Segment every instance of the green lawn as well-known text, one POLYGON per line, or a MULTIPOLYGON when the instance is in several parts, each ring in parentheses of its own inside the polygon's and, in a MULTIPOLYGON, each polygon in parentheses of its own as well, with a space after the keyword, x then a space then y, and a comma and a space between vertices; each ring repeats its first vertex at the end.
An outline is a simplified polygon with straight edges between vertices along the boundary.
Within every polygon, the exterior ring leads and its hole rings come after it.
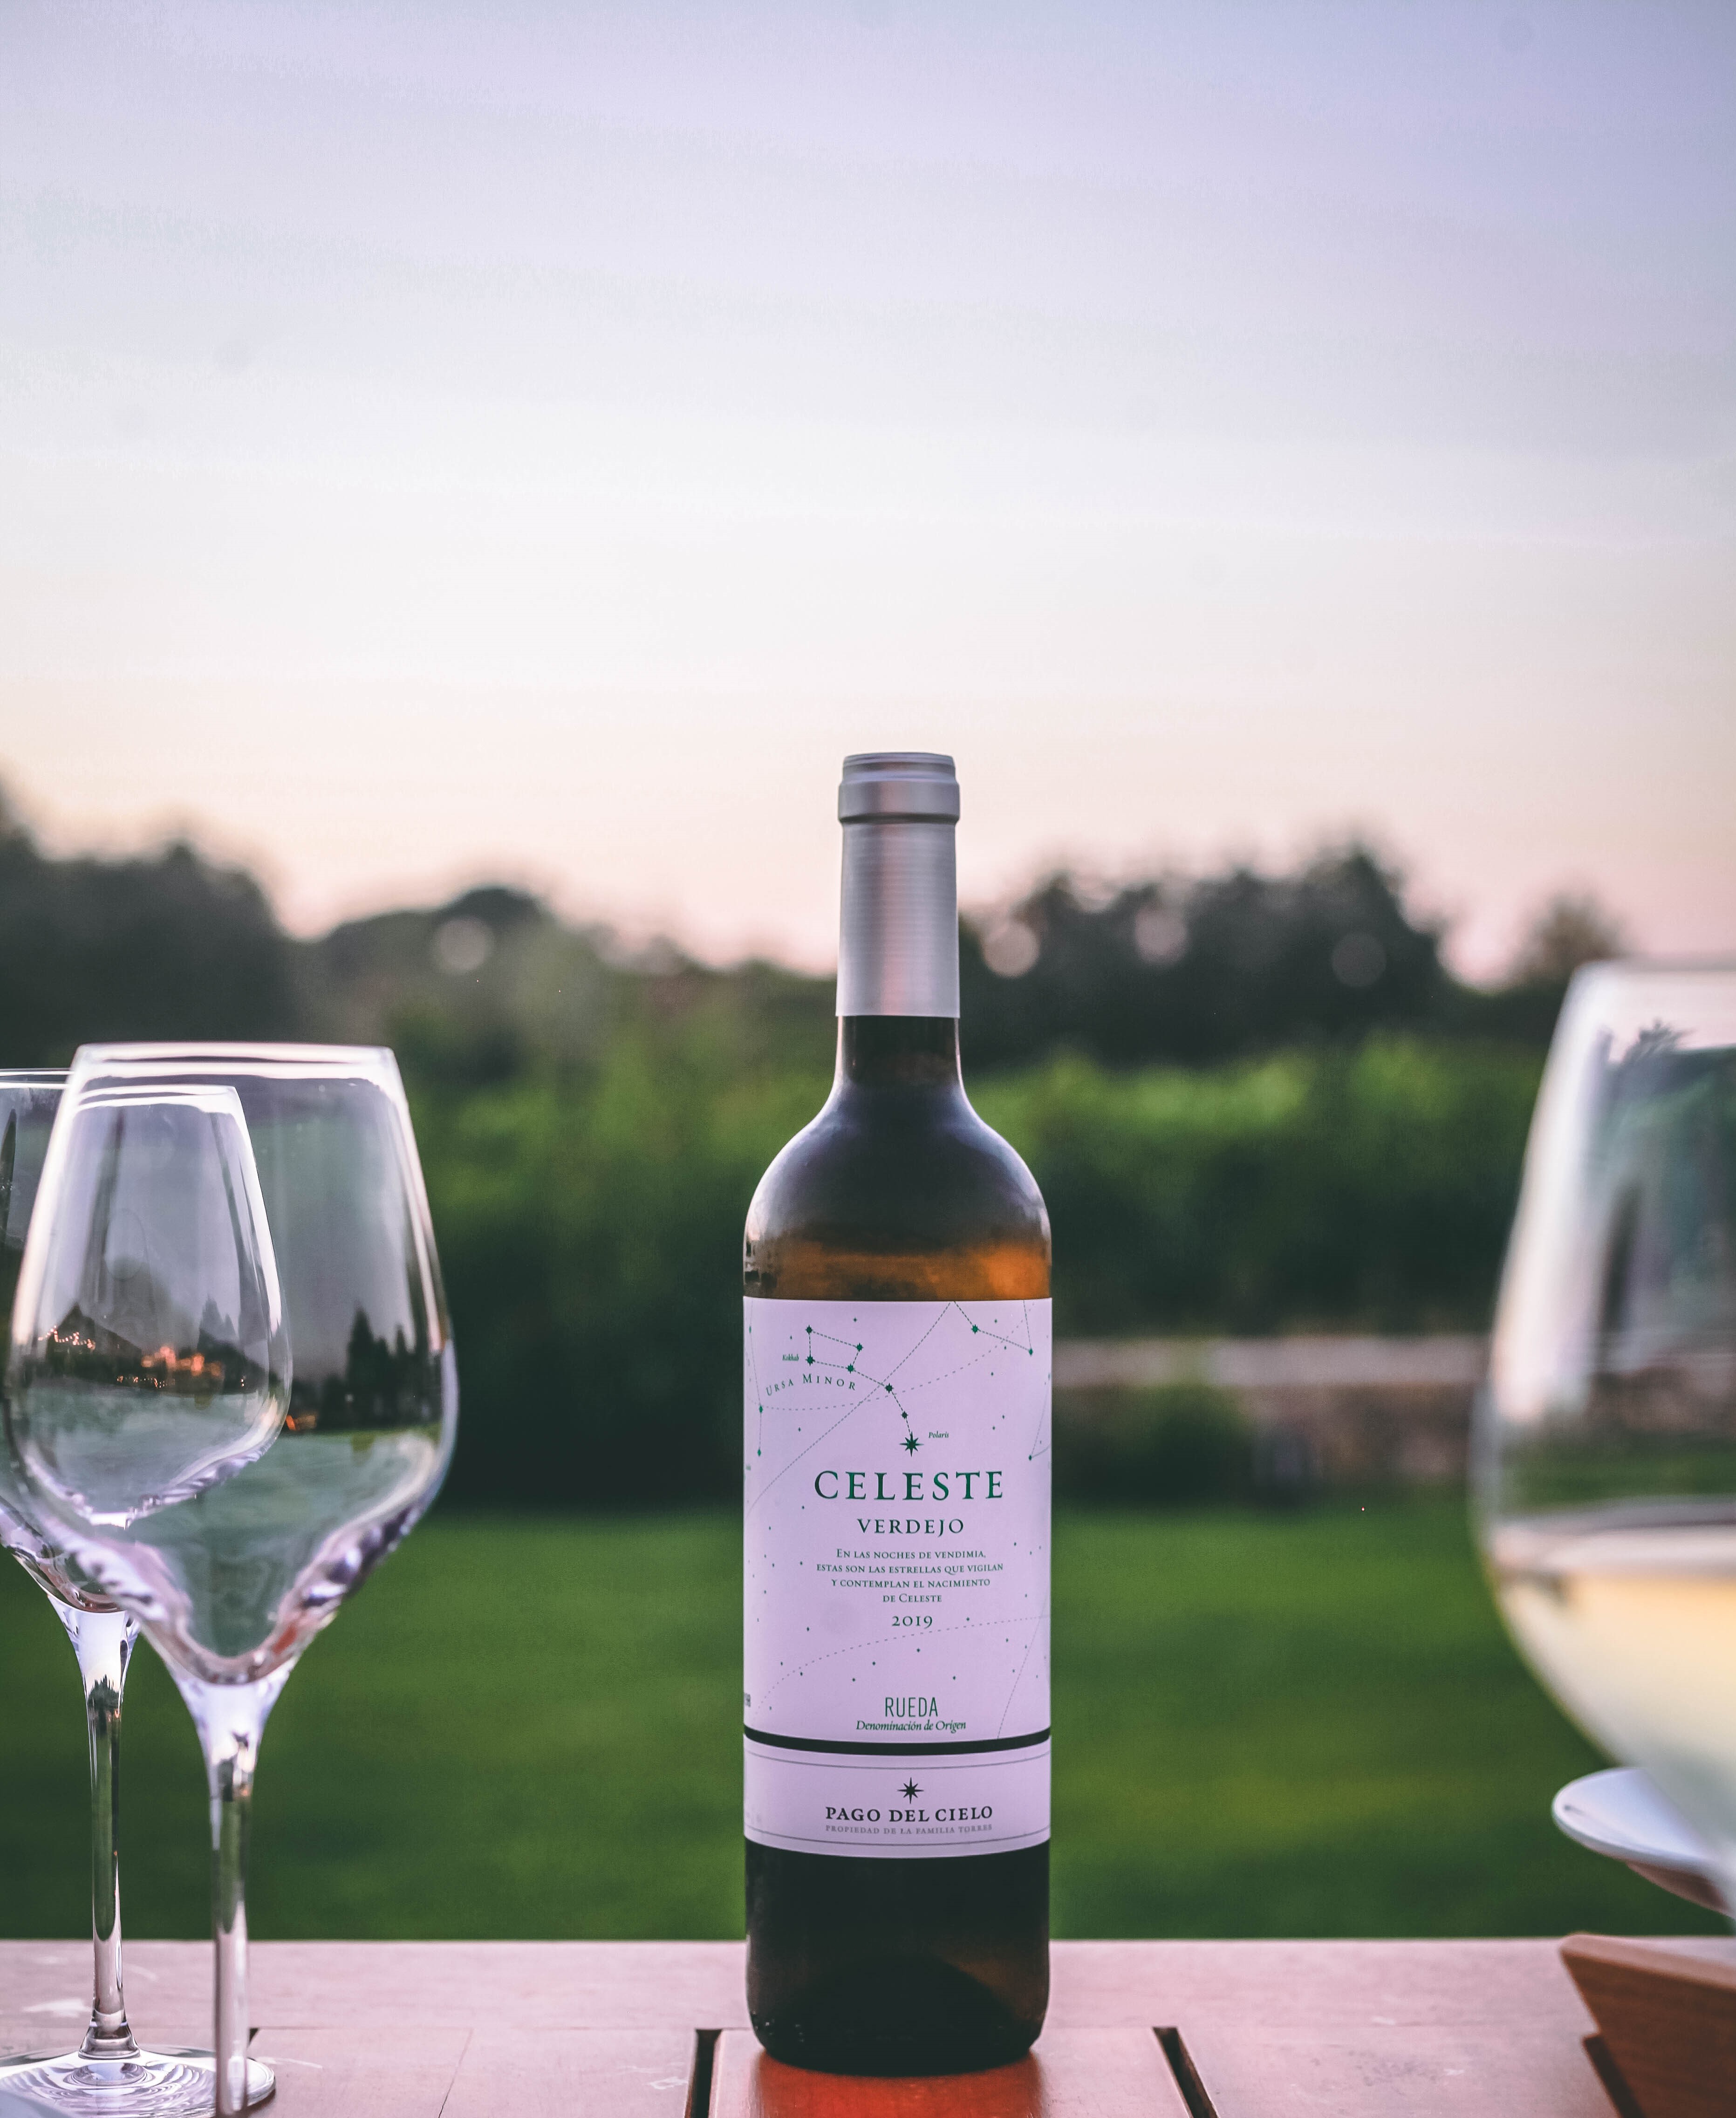
MULTIPOLYGON (((1547 1818, 1553 1789, 1597 1761, 1525 1675, 1505 1641, 1475 1569, 1456 1501, 1339 1505, 1312 1515, 1067 1515, 1056 1538, 1055 1926, 1060 1935, 1437 1935, 1715 1929, 1715 1922, 1558 1838, 1547 1818)), ((620 1521, 451 1518, 426 1524, 306 1656, 267 1730, 257 1802, 252 1927, 261 1936, 726 1936, 739 1933, 738 1534, 733 1519, 706 1515, 620 1521)), ((83 1741, 72 1656, 39 1592, 11 1566, 0 1572, 0 1933, 64 1935, 86 1925, 83 1741)), ((188 1717, 153 1655, 141 1649, 127 1702, 125 1923, 134 1935, 196 1935, 207 1921, 203 1783, 188 1717)))

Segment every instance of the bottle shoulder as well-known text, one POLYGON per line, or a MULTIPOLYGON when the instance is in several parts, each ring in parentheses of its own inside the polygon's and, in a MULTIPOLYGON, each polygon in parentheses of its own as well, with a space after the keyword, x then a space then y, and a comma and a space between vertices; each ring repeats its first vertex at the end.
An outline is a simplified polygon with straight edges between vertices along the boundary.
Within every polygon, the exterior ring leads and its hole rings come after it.
POLYGON ((949 1091, 859 1089, 836 1092, 822 1111, 780 1152, 760 1182, 748 1215, 743 1279, 748 1293, 775 1297, 915 1299, 1046 1296, 1049 1291, 1049 1226, 1040 1191, 1017 1152, 982 1121, 957 1086, 949 1091))

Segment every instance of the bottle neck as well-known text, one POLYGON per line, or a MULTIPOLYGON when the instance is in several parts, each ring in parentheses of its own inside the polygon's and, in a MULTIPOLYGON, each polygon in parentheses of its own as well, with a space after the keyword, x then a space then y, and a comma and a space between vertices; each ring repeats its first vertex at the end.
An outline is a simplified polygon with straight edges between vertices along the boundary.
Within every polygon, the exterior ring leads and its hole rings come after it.
POLYGON ((840 1018, 835 1093, 882 1089, 962 1090, 957 1020, 951 1017, 868 1015, 840 1018))
POLYGON ((929 1018, 956 1022, 959 1011, 958 932, 954 823, 949 820, 900 816, 854 819, 845 822, 837 1010, 840 1019, 929 1018))

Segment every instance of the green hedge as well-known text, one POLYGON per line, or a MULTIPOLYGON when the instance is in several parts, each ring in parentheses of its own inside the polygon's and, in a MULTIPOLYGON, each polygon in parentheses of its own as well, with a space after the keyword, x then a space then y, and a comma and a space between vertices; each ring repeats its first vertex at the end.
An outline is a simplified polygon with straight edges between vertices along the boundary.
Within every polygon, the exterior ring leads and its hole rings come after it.
MULTIPOLYGON (((816 1074, 744 1073, 710 1043, 641 1027, 585 1074, 416 1099, 417 1120, 458 1342, 465 1408, 454 1498, 570 1505, 650 1504, 735 1491, 739 1359, 738 1248, 743 1212, 761 1169, 824 1097, 816 1074)), ((1407 1330, 1482 1322, 1512 1202, 1538 1062, 1527 1054, 1397 1039, 1344 1052, 1296 1052, 1205 1072, 1157 1069, 1118 1075, 1074 1059, 988 1083, 975 1100, 1030 1163, 1049 1202, 1056 1239, 1056 1328, 1076 1334, 1328 1326, 1407 1330)))
POLYGON ((1258 1470, 1255 1438, 1235 1395, 1203 1380, 1183 1380, 1143 1390, 1058 1394, 1055 1406, 1053 1474, 1056 1497, 1123 1506, 1187 1506, 1243 1500, 1256 1491, 1258 1470))
POLYGON ((1020 1149, 1042 1183, 1055 1229, 1057 1330, 1086 1334, 1174 1330, 1263 1333, 1281 1329, 1354 1325, 1395 1332, 1480 1325, 1485 1318, 1508 1223, 1540 1061, 1527 1053, 1410 1039, 1376 1039, 1355 1052, 1291 1052, 1203 1072, 1154 1069, 1118 1075, 1076 1060, 990 1084, 976 1099, 984 1116, 1020 1149))

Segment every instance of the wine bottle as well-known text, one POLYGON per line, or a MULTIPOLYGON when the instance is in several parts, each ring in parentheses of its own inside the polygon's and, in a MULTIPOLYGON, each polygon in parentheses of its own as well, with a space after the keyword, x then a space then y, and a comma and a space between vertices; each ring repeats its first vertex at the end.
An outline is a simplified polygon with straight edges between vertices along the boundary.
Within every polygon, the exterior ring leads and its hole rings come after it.
POLYGON ((960 795, 951 757, 900 751, 847 757, 839 802, 844 839, 836 1075, 828 1102, 766 1171, 748 1211, 744 1246, 744 1729, 748 2008, 759 2040, 779 2060, 838 2073, 908 2076, 976 2069, 1017 2059, 1039 2032, 1048 2000, 1050 1236, 1042 1196, 1021 1159, 971 1109, 960 1076, 956 836, 960 795))

